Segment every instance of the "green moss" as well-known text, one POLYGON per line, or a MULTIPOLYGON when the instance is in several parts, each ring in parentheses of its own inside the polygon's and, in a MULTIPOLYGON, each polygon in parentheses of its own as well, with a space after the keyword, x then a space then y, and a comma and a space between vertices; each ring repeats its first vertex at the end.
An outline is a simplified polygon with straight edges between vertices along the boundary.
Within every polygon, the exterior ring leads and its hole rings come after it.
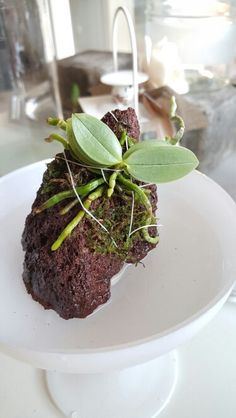
MULTIPOLYGON (((133 194, 135 198, 132 227, 132 231, 146 224, 149 214, 145 206, 137 194, 119 184, 117 184, 113 194, 109 199, 107 193, 92 203, 90 210, 93 215, 101 222, 110 233, 110 237, 90 216, 85 216, 81 222, 80 227, 84 228, 86 235, 86 246, 92 251, 99 254, 118 254, 121 259, 131 261, 135 263, 138 257, 131 251, 135 247, 135 253, 137 249, 136 244, 142 241, 146 242, 144 237, 142 231, 138 231, 129 236, 131 217, 131 213, 133 194)), ((70 180, 65 162, 59 156, 47 165, 47 170, 43 177, 43 182, 40 191, 41 194, 47 194, 47 199, 56 193, 66 190, 71 188, 70 180)), ((94 177, 94 173, 92 173, 85 168, 73 166, 73 177, 76 185, 85 184, 94 177)), ((150 201, 150 191, 147 189, 143 190, 150 201)), ((76 235, 77 226, 71 235, 72 240, 76 235)), ((72 212, 72 218, 76 215, 76 211, 72 212)))
POLYGON ((47 164, 47 169, 45 173, 44 173, 42 186, 41 190, 41 194, 49 193, 49 192, 53 191, 56 187, 56 183, 51 180, 56 179, 60 179, 62 172, 60 164, 54 159, 53 161, 47 164))
MULTIPOLYGON (((54 192, 57 193, 58 191, 71 188, 71 183, 68 172, 67 168, 63 159, 63 154, 61 154, 58 159, 57 156, 54 160, 47 164, 47 169, 43 176, 43 180, 41 188, 40 193, 43 194, 54 192), (58 188, 59 184, 61 186, 58 188)), ((73 177, 77 186, 82 185, 87 183, 91 177, 91 174, 84 168, 80 167, 77 173, 74 173, 73 177)))
MULTIPOLYGON (((97 208, 92 212, 95 217, 101 221, 110 232, 111 236, 117 244, 117 248, 112 240, 101 228, 87 217, 86 221, 89 225, 87 236, 87 244, 91 251, 101 254, 118 254, 124 261, 128 258, 130 258, 130 252, 137 242, 144 241, 143 235, 138 231, 129 237, 130 220, 132 201, 132 196, 124 196, 122 197, 115 193, 111 199, 105 198, 101 199, 97 208)), ((139 204, 135 204, 134 209, 132 229, 133 230, 145 224, 147 217, 146 209, 139 204)))

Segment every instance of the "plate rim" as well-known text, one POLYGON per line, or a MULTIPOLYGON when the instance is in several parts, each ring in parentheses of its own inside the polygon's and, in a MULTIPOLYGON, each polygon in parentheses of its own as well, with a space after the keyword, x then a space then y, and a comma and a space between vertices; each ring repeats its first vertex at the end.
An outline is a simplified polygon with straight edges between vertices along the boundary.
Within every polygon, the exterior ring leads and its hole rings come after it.
MULTIPOLYGON (((195 323, 207 316, 208 313, 216 308, 218 312, 217 306, 220 305, 222 300, 226 300, 236 282, 236 276, 235 279, 230 280, 212 300, 205 306, 191 316, 166 330, 150 336, 133 341, 114 345, 88 349, 84 348, 80 349, 60 349, 54 348, 45 350, 43 349, 30 348, 24 345, 12 344, 7 344, 0 342, 0 347, 4 347, 15 350, 22 350, 31 353, 39 353, 42 355, 57 355, 74 356, 93 355, 120 352, 144 346, 150 345, 156 341, 169 337, 172 334, 177 332, 181 329, 186 329, 191 326, 192 323, 195 323)), ((53 158, 47 158, 18 168, 0 177, 0 185, 20 173, 40 167, 39 168, 53 160, 53 158)), ((225 197, 235 210, 236 215, 236 203, 230 195, 226 192, 222 186, 206 175, 195 169, 190 175, 203 179, 214 186, 225 197)), ((78 318, 80 320, 84 320, 79 318, 78 318)))

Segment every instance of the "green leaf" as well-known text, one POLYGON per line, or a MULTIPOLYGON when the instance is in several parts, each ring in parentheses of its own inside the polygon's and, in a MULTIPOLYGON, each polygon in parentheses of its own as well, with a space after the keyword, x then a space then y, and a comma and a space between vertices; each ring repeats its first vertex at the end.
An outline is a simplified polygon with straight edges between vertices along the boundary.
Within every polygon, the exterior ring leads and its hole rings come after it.
POLYGON ((90 158, 84 153, 82 151, 78 145, 75 136, 73 132, 72 126, 72 122, 71 118, 67 120, 67 125, 66 129, 67 137, 69 144, 69 149, 72 155, 75 159, 79 159, 80 161, 86 165, 90 165, 94 166, 96 165, 96 161, 95 161, 90 158))
POLYGON ((147 182, 160 183, 172 181, 181 178, 196 168, 198 164, 198 160, 194 154, 189 150, 182 147, 169 145, 163 146, 158 146, 154 144, 149 145, 147 140, 145 148, 134 150, 127 158, 127 154, 124 155, 124 163, 127 165, 126 170, 135 178, 141 181, 147 182))
POLYGON ((122 158, 122 148, 117 138, 110 128, 101 121, 92 116, 82 113, 72 115, 72 127, 74 135, 73 137, 69 138, 69 142, 73 151, 80 159, 81 155, 84 159, 92 161, 91 165, 107 167, 115 165, 121 162, 122 158))
POLYGON ((151 139, 152 140, 147 140, 139 142, 131 146, 125 153, 123 157, 123 159, 125 159, 129 157, 134 151, 139 150, 146 149, 146 147, 151 145, 156 147, 168 145, 168 144, 165 140, 161 140, 151 139))

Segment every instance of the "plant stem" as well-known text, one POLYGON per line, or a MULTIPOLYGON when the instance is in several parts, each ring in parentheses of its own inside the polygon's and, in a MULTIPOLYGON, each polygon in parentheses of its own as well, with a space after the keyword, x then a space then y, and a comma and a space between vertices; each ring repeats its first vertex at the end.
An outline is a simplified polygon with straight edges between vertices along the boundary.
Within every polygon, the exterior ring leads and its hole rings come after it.
POLYGON ((69 145, 65 138, 58 134, 54 133, 53 133, 47 138, 45 138, 45 141, 48 142, 53 142, 51 141, 55 140, 61 143, 65 149, 68 149, 69 145))
POLYGON ((71 93, 70 97, 72 106, 73 113, 75 112, 78 106, 78 102, 80 97, 80 90, 79 85, 75 82, 73 82, 72 85, 71 89, 71 93))
POLYGON ((128 142, 129 147, 130 147, 135 144, 136 141, 132 138, 128 136, 125 130, 123 130, 121 136, 120 140, 120 144, 122 147, 125 143, 126 141, 126 137, 128 142))
POLYGON ((129 147, 130 147, 135 144, 135 142, 132 138, 128 136, 128 143, 129 147))
POLYGON ((107 191, 107 196, 110 198, 112 195, 114 191, 114 188, 116 184, 116 179, 118 174, 119 173, 115 171, 115 172, 112 173, 109 179, 109 187, 107 191))
POLYGON ((147 209, 150 214, 152 214, 152 207, 150 202, 148 198, 142 189, 137 185, 124 177, 123 175, 119 174, 118 173, 117 180, 129 189, 135 192, 138 199, 147 209))
MULTIPOLYGON (((76 196, 74 190, 69 190, 67 191, 60 192, 54 195, 45 202, 39 207, 38 208, 34 208, 33 211, 35 213, 39 213, 46 209, 47 209, 57 204, 63 200, 69 198, 76 196)), ((98 178, 100 179, 95 179, 90 181, 90 182, 85 185, 76 187, 76 190, 79 195, 82 196, 86 195, 99 186, 104 183, 104 179, 102 178, 98 178)))
POLYGON ((72 209, 75 205, 79 203, 78 199, 77 198, 75 199, 68 204, 63 208, 61 209, 59 213, 61 214, 59 215, 64 215, 70 211, 70 209, 72 209))
POLYGON ((127 134, 125 130, 123 130, 121 136, 120 140, 120 144, 122 147, 125 143, 127 134))
MULTIPOLYGON (((83 218, 85 214, 85 210, 80 210, 76 216, 72 220, 65 228, 61 233, 57 239, 53 244, 51 247, 51 251, 56 251, 61 245, 65 239, 69 236, 74 229, 83 218)), ((95 191, 90 194, 83 204, 84 207, 88 210, 90 207, 92 202, 102 196, 104 190, 104 186, 98 187, 95 191)))
POLYGON ((150 215, 145 222, 146 228, 143 228, 142 231, 143 236, 146 241, 153 244, 157 244, 159 241, 159 236, 153 237, 150 236, 148 230, 149 225, 153 224, 152 223, 152 218, 150 215))
POLYGON ((47 123, 52 126, 56 126, 60 128, 65 131, 66 131, 67 123, 62 119, 50 117, 47 119, 47 123))
POLYGON ((175 125, 177 130, 174 136, 172 137, 167 136, 166 135, 165 140, 172 145, 176 145, 181 139, 183 136, 185 128, 185 125, 183 120, 180 116, 176 114, 177 106, 176 101, 174 96, 172 96, 171 99, 171 103, 170 114, 169 116, 171 121, 174 122, 175 125))

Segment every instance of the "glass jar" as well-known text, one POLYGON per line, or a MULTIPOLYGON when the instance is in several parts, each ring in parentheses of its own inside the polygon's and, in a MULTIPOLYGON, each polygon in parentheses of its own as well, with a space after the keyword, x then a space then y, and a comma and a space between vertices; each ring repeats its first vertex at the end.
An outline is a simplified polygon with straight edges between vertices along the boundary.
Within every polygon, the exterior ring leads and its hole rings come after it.
POLYGON ((196 2, 185 0, 146 0, 145 5, 145 28, 146 64, 151 80, 155 86, 167 84, 180 94, 190 91, 196 91, 208 89, 213 90, 217 89, 228 83, 236 50, 235 45, 236 34, 235 9, 235 4, 229 0, 218 1, 212 0, 200 0, 196 2))
POLYGON ((51 26, 49 4, 47 0, 42 0, 40 3, 35 0, 6 0, 0 2, 0 25, 2 45, 2 55, 4 53, 5 60, 1 57, 0 82, 1 80, 0 91, 9 91, 9 119, 22 122, 24 118, 35 120, 45 120, 47 113, 58 113, 56 97, 55 72, 54 64, 55 60, 55 54, 52 36, 52 30, 51 26))

